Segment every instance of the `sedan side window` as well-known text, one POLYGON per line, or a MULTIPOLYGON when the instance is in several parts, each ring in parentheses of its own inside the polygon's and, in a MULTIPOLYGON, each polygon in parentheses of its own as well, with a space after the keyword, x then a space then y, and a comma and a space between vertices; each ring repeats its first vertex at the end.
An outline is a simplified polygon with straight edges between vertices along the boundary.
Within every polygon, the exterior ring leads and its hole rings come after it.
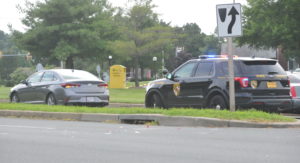
POLYGON ((27 83, 33 83, 40 82, 41 78, 43 74, 43 72, 38 72, 29 77, 27 81, 29 82, 27 83))
POLYGON ((183 78, 190 77, 194 74, 192 74, 195 66, 197 63, 198 62, 191 62, 189 63, 188 63, 184 65, 178 70, 176 71, 174 75, 176 79, 177 78, 183 78))
POLYGON ((54 74, 51 72, 45 72, 41 81, 44 82, 54 81, 54 74))

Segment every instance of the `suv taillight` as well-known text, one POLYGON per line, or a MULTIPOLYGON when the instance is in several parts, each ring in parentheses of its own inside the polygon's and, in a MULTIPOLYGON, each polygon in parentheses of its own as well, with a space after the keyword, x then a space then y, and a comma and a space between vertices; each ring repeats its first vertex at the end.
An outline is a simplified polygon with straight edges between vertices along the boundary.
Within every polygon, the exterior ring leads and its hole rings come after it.
POLYGON ((297 96, 295 86, 291 86, 290 89, 290 93, 292 98, 298 97, 297 96))
POLYGON ((67 88, 73 88, 80 87, 80 84, 66 83, 61 84, 62 87, 67 88))
POLYGON ((244 88, 248 87, 249 82, 249 78, 247 77, 236 77, 234 78, 236 82, 239 82, 240 86, 244 88))

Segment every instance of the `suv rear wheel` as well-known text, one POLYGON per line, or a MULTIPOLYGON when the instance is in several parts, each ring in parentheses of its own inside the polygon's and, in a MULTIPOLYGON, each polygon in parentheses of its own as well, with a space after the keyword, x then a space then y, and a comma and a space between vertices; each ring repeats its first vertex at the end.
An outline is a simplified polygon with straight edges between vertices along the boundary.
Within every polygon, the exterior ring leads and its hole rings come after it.
POLYGON ((220 95, 216 95, 214 96, 209 100, 208 107, 211 108, 218 110, 222 110, 227 108, 226 102, 225 102, 224 98, 220 95))

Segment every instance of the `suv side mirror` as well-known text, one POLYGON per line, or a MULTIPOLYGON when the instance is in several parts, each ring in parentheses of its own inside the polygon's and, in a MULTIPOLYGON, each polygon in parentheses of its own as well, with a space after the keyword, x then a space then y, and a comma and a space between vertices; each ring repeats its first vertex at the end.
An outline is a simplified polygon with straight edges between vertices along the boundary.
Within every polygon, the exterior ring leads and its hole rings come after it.
POLYGON ((163 75, 167 75, 169 73, 167 69, 165 69, 162 71, 163 75))
POLYGON ((174 80, 174 76, 170 73, 168 73, 166 77, 166 78, 170 80, 174 80))

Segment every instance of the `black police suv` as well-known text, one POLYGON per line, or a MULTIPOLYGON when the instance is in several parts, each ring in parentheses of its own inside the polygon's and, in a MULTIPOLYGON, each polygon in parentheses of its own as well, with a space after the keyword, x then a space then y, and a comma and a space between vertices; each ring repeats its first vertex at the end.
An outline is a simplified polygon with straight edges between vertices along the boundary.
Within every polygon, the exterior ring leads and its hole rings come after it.
MULTIPOLYGON (((209 108, 224 109, 229 107, 229 92, 228 69, 228 57, 221 55, 217 56, 200 56, 199 59, 193 59, 188 61, 180 66, 171 73, 169 73, 165 79, 161 79, 149 82, 146 89, 145 104, 146 107, 161 107, 165 108, 174 107, 192 107, 209 108)), ((238 109, 245 108, 251 108, 264 109, 267 111, 274 112, 286 110, 290 109, 292 104, 290 94, 289 80, 286 73, 276 60, 263 58, 239 57, 234 57, 235 89, 236 106, 238 109)))

